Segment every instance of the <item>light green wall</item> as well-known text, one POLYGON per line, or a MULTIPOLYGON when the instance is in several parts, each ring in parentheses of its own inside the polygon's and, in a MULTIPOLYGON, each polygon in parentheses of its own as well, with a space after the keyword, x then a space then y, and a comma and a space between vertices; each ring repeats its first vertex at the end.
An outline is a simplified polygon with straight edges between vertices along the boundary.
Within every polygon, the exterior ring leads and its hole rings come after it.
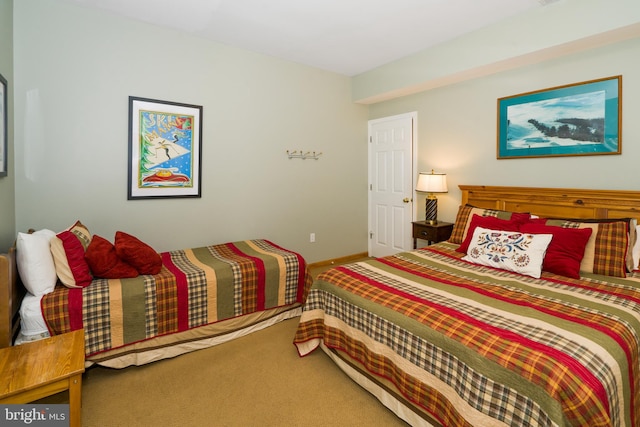
POLYGON ((353 77, 353 98, 355 102, 370 103, 386 100, 463 81, 471 76, 476 77, 512 69, 565 55, 569 52, 592 48, 605 43, 640 36, 640 3, 636 0, 563 0, 504 20, 492 25, 405 57, 353 77))
POLYGON ((351 102, 350 78, 214 43, 184 34, 55 0, 15 1, 14 38, 16 87, 15 94, 16 128, 16 229, 47 227, 57 231, 80 219, 95 233, 112 240, 116 230, 130 232, 160 251, 252 238, 266 238, 301 253, 311 262, 367 251, 367 212, 367 107, 351 102), (128 95, 203 105, 202 199, 144 200, 127 201, 128 95), (286 150, 322 151, 320 160, 288 160, 286 150), (309 233, 315 232, 317 243, 309 243, 309 233))
MULTIPOLYGON (((460 199, 459 184, 640 190, 640 176, 637 169, 640 156, 640 64, 640 39, 633 39, 514 70, 475 79, 369 106, 371 119, 412 111, 418 111, 418 171, 434 170, 447 173, 449 193, 439 197, 439 218, 453 222, 460 199), (496 160, 497 126, 497 99, 516 94, 622 74, 622 155, 616 155, 496 160)), ((424 216, 424 197, 418 196, 418 217, 424 216)))
POLYGON ((8 82, 8 149, 6 153, 8 165, 8 173, 6 177, 0 177, 0 252, 6 252, 13 243, 15 236, 15 215, 14 184, 13 139, 13 47, 12 42, 13 38, 12 34, 13 26, 13 7, 12 0, 0 0, 0 73, 8 82))

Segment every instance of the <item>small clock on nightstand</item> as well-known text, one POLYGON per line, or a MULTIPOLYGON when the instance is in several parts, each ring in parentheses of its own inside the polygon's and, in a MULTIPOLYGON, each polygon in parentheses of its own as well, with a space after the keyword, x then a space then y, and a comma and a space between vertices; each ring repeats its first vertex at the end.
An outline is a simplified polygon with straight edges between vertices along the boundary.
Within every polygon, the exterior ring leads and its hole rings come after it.
POLYGON ((415 250, 417 247, 417 239, 427 240, 429 244, 440 242, 449 239, 453 228, 453 223, 439 222, 435 224, 430 224, 425 221, 416 221, 412 222, 413 228, 413 246, 415 250))

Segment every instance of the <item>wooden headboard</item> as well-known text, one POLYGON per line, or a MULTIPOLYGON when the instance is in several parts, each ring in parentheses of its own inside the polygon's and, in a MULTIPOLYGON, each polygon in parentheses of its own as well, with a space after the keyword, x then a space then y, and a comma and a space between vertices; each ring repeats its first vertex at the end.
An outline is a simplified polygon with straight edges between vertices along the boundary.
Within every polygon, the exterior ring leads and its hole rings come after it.
POLYGON ((6 347, 11 345, 18 332, 20 324, 19 319, 19 312, 20 304, 26 292, 26 290, 20 281, 17 272, 15 248, 11 248, 8 254, 0 254, 0 348, 6 347))
POLYGON ((598 190, 554 188, 458 185, 462 192, 462 204, 470 204, 477 207, 518 212, 526 212, 548 218, 636 218, 640 223, 640 191, 598 190))

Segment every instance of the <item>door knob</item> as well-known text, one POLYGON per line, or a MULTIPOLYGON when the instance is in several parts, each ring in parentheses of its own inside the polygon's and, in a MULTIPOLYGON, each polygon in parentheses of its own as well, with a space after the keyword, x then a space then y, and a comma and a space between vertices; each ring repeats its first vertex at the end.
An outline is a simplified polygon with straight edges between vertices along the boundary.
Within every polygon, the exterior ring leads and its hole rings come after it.
POLYGON ((410 203, 411 201, 412 200, 408 198, 404 198, 403 201, 405 203, 410 203))

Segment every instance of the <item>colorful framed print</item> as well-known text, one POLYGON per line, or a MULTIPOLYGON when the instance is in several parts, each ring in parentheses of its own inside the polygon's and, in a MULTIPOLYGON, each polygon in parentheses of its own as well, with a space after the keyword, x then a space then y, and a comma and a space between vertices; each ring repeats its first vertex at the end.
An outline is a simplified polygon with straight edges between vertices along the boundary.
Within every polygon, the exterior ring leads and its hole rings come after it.
POLYGON ((201 160, 202 138, 202 106, 129 96, 129 150, 128 199, 191 197, 201 197, 201 160))
POLYGON ((622 75, 541 90, 498 99, 498 126, 497 159, 568 156, 621 154, 622 75))
POLYGON ((8 84, 6 79, 0 74, 0 177, 7 176, 8 166, 8 110, 8 95, 7 97, 8 84))

